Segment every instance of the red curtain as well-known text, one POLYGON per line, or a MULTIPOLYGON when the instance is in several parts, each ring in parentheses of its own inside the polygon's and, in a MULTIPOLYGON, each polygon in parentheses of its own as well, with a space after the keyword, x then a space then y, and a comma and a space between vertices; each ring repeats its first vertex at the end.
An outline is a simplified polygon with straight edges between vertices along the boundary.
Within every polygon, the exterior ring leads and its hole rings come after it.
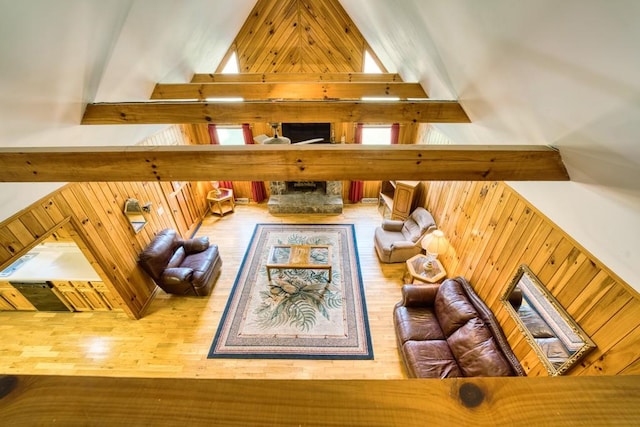
MULTIPOLYGON (((266 198, 266 189, 263 181, 251 181, 252 196, 253 200, 257 203, 263 202, 266 198)), ((254 143, 252 131, 249 124, 246 123, 242 125, 244 141, 245 145, 253 145, 254 143)))
POLYGON ((220 145, 220 144, 217 133, 216 125, 214 124, 209 124, 208 126, 208 130, 210 138, 210 144, 215 145, 220 145))
MULTIPOLYGON (((356 203, 361 201, 363 197, 364 181, 351 181, 351 184, 349 194, 349 198, 352 203, 356 203)), ((354 138, 354 144, 362 144, 362 134, 363 124, 361 123, 357 123, 354 138)))
POLYGON ((391 144, 398 144, 399 138, 399 133, 400 127, 399 123, 393 123, 391 127, 391 144))

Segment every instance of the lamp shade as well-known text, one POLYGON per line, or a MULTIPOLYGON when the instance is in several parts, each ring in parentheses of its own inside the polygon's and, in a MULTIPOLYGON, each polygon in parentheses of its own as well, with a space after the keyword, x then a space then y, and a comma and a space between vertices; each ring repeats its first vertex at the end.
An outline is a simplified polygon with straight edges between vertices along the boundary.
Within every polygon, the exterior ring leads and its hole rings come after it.
POLYGON ((422 248, 426 250, 427 254, 432 256, 435 258, 446 253, 449 245, 448 241, 441 230, 436 230, 424 237, 421 243, 422 248))

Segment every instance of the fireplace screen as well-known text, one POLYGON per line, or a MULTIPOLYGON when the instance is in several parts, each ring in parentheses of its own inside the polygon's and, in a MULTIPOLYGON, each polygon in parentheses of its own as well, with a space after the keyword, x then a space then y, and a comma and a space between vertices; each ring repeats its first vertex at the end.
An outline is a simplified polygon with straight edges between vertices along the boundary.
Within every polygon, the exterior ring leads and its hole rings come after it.
POLYGON ((326 181, 287 181, 287 192, 315 192, 326 193, 326 181))

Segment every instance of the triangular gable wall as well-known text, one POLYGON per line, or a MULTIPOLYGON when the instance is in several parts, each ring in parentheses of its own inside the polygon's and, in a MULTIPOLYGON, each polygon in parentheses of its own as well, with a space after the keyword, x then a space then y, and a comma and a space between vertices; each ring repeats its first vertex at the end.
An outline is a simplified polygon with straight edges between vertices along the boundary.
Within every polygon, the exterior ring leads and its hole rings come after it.
POLYGON ((386 71, 352 20, 337 0, 259 0, 243 25, 232 45, 217 71, 221 71, 232 52, 236 50, 240 73, 310 73, 363 72, 364 53, 367 49, 383 71, 386 71))

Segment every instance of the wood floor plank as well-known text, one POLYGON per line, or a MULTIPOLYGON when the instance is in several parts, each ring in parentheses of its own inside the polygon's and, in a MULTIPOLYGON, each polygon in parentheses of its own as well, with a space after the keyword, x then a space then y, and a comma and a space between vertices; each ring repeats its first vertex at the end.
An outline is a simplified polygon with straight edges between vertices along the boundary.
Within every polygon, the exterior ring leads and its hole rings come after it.
POLYGON ((0 312, 0 372, 7 374, 48 374, 174 378, 313 379, 400 379, 405 377, 396 346, 392 317, 393 306, 399 300, 405 264, 379 264, 373 245, 374 230, 382 221, 375 205, 347 205, 341 215, 269 215, 265 205, 236 205, 236 212, 222 217, 207 215, 196 236, 209 236, 211 241, 218 244, 223 261, 222 272, 211 295, 206 298, 172 296, 160 291, 143 318, 134 321, 122 312, 53 313, 49 312, 0 312), (207 359, 207 355, 256 223, 354 223, 374 351, 374 360, 323 360, 207 359))

